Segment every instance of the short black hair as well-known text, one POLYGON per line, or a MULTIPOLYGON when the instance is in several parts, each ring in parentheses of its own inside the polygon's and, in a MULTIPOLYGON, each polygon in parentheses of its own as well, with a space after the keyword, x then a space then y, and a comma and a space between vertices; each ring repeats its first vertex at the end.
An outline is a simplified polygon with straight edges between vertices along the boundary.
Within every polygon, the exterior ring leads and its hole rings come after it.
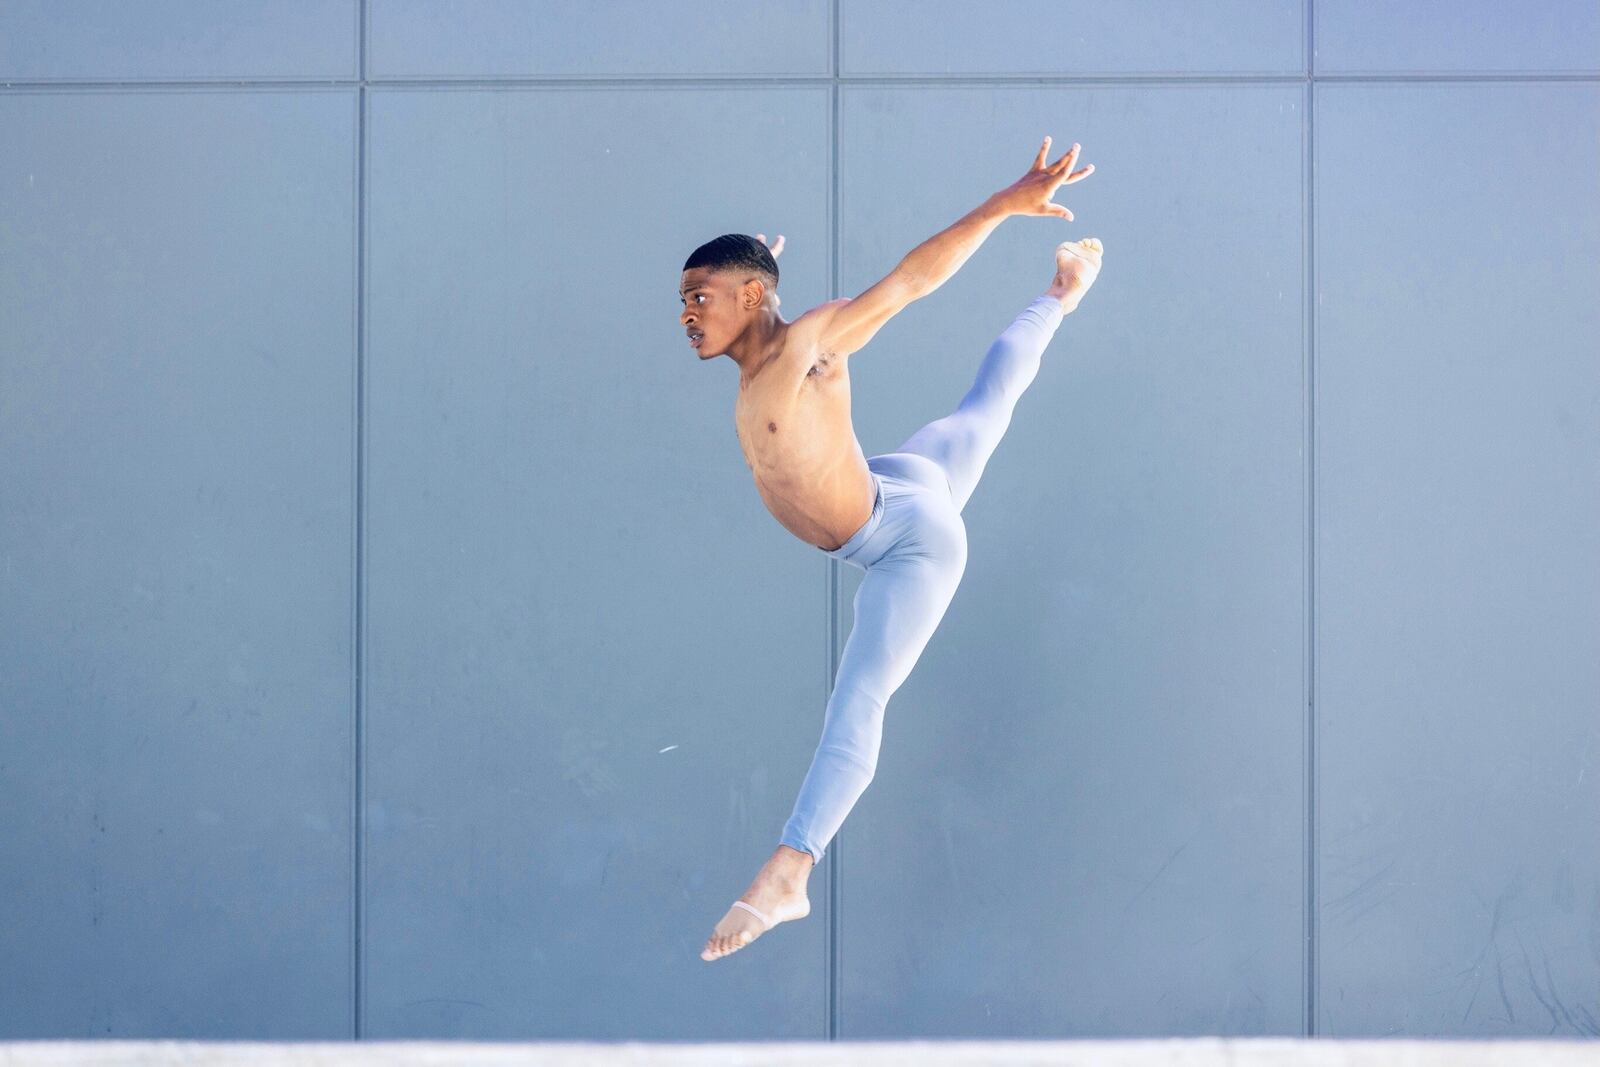
POLYGON ((762 275, 769 289, 775 290, 779 279, 778 265, 767 246, 755 237, 744 234, 724 234, 698 247, 685 262, 683 270, 704 266, 714 271, 750 272, 762 275))

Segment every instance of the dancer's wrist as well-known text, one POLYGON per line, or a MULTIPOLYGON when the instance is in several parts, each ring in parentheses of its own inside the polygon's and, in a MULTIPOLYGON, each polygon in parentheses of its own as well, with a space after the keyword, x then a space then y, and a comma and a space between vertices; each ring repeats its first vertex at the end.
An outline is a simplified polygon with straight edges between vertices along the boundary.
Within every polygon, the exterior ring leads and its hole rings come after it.
POLYGON ((1001 221, 1014 215, 1019 214, 1009 202, 1004 189, 990 195, 978 209, 1001 221))

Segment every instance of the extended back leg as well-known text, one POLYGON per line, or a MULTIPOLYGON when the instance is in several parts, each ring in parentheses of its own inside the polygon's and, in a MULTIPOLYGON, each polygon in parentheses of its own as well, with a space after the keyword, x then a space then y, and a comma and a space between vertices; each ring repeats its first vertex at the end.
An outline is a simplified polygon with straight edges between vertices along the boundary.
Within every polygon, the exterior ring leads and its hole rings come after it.
POLYGON ((964 523, 942 500, 926 510, 920 526, 901 549, 869 567, 854 597, 854 618, 827 705, 822 736, 779 843, 810 854, 820 864, 827 845, 873 777, 877 768, 886 705, 913 669, 946 612, 966 567, 967 547, 964 523))

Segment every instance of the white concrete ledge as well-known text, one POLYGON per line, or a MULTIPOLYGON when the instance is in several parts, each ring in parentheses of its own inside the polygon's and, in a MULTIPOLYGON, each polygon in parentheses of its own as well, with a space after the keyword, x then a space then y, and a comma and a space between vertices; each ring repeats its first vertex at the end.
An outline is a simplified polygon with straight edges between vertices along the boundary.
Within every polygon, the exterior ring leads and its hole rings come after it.
POLYGON ((391 1041, 277 1043, 177 1041, 29 1041, 0 1043, 0 1067, 83 1065, 90 1067, 143 1067, 147 1065, 259 1065, 407 1067, 465 1067, 514 1064, 520 1067, 619 1067, 645 1064, 672 1067, 874 1067, 1021 1067, 1027 1065, 1090 1067, 1463 1067, 1597 1067, 1600 1063, 1600 1041, 1397 1039, 1187 1038, 1053 1041, 910 1041, 730 1043, 550 1043, 391 1041))

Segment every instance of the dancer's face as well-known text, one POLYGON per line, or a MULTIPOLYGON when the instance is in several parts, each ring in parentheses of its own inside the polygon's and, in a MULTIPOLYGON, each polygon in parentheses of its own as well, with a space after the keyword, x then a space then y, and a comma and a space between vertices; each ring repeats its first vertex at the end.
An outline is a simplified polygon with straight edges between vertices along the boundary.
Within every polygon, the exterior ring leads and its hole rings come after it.
POLYGON ((759 278, 751 276, 740 282, 738 273, 718 272, 706 267, 696 267, 683 272, 680 287, 681 310, 680 323, 687 331, 704 335, 695 348, 702 359, 722 354, 744 334, 753 318, 766 306, 776 309, 780 301, 775 290, 767 290, 759 278))
POLYGON ((720 354, 742 327, 742 317, 737 306, 737 290, 728 275, 715 273, 709 268, 697 267, 683 271, 680 288, 681 309, 679 322, 691 336, 691 345, 702 359, 720 354), (693 340, 696 333, 701 338, 697 341, 693 340))

